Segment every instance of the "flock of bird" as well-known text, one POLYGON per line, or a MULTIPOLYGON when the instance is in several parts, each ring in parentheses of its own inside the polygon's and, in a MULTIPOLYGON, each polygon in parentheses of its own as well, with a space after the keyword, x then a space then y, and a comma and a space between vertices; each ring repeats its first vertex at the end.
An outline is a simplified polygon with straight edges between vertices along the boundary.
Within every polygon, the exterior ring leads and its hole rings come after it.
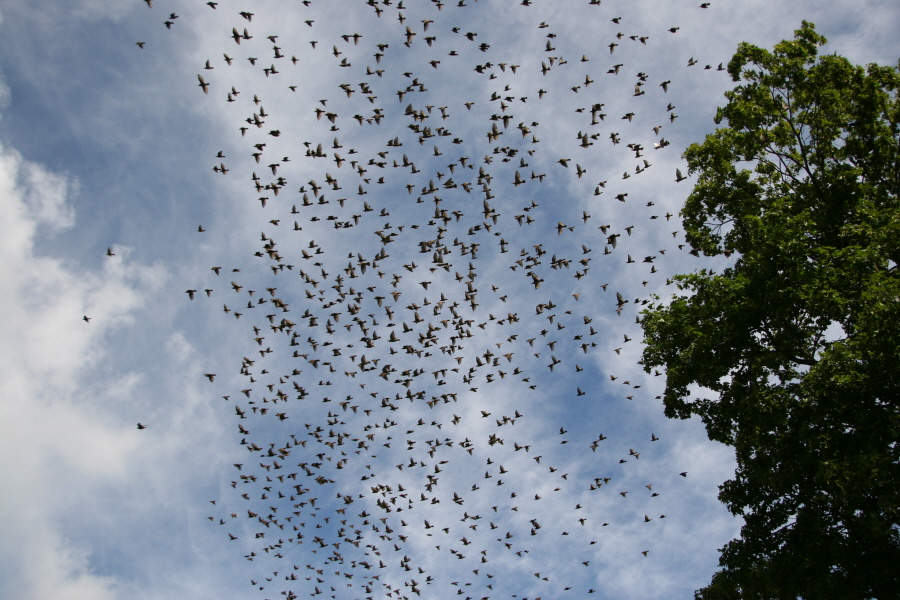
MULTIPOLYGON (((247 453, 233 468, 231 497, 212 499, 210 520, 261 572, 249 583, 265 597, 412 598, 584 597, 600 587, 580 582, 602 580, 603 555, 620 552, 603 539, 609 532, 665 526, 664 499, 688 473, 676 470, 665 483, 640 479, 658 435, 622 439, 614 422, 601 432, 580 427, 599 402, 637 402, 647 394, 641 365, 616 366, 637 345, 639 313, 664 275, 657 267, 666 251, 691 250, 678 242, 677 216, 637 197, 634 178, 685 180, 652 167, 669 143, 661 133, 679 117, 668 95, 672 80, 651 77, 622 56, 623 47, 661 49, 663 36, 678 35, 678 24, 656 31, 634 31, 598 0, 580 2, 586 20, 618 31, 579 56, 565 56, 552 24, 536 20, 519 33, 513 51, 496 45, 503 28, 487 24, 477 32, 460 25, 460 10, 481 10, 476 1, 373 0, 330 4, 324 0, 262 4, 221 0, 206 3, 223 27, 221 51, 199 63, 197 100, 242 115, 226 135, 244 154, 217 152, 210 171, 245 189, 263 228, 252 257, 240 265, 212 265, 185 294, 185 302, 204 303, 248 334, 246 355, 232 374, 204 373, 235 420, 235 440, 247 453), (640 235, 662 249, 649 256, 631 256, 630 243, 640 235), (370 23, 363 32, 326 33, 344 21, 370 23), (539 89, 525 89, 516 81, 525 77, 546 83, 539 89), (569 115, 556 112, 563 98, 579 105, 569 115), (618 213, 647 225, 614 225, 618 213), (285 23, 282 32, 265 29, 272 16, 285 23), (620 176, 603 164, 630 164, 620 176), (604 279, 617 270, 627 273, 614 283, 604 279), (658 123, 638 131, 648 115, 658 123), (613 114, 624 98, 631 109, 613 114)), ((177 33, 185 18, 160 7, 162 0, 141 0, 153 9, 148 24, 177 33)), ((529 23, 531 0, 515 3, 516 24, 529 23)), ((651 545, 635 551, 634 560, 653 560, 651 545)), ((196 235, 216 236, 216 228, 207 223, 196 235)))

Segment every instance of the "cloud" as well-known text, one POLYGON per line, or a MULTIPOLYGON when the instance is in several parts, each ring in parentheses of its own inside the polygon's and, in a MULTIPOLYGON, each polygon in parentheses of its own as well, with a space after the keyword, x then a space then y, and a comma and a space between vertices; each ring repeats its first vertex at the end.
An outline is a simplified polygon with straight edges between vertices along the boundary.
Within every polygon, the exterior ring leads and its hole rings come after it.
POLYGON ((97 399, 84 396, 83 376, 97 366, 108 350, 103 340, 110 327, 125 322, 162 275, 160 270, 133 265, 124 270, 121 261, 95 273, 39 254, 42 238, 74 225, 74 213, 68 201, 76 185, 69 179, 26 160, 10 148, 0 148, 0 227, 5 233, 0 239, 0 278, 4 283, 0 309, 0 355, 5 369, 0 386, 0 420, 10 425, 0 440, 0 459, 13 486, 0 499, 0 525, 6 533, 0 556, 10 572, 0 587, 3 596, 21 598, 114 598, 114 579, 96 575, 89 568, 90 549, 66 537, 59 528, 61 512, 112 483, 124 481, 138 440, 114 418, 96 410, 97 399), (90 324, 81 319, 86 314, 93 315, 90 324))
POLYGON ((208 527, 204 506, 223 492, 225 474, 207 479, 235 460, 236 446, 231 443, 221 412, 215 413, 199 366, 208 361, 183 331, 161 328, 173 316, 166 287, 172 275, 160 265, 145 266, 131 259, 134 249, 116 244, 100 266, 86 266, 73 258, 42 255, 42 240, 79 226, 71 201, 78 182, 26 160, 12 148, 0 151, 0 235, 0 278, 4 283, 0 303, 0 361, 4 366, 0 385, 0 421, 8 425, 0 439, 0 460, 11 487, 0 498, 0 528, 5 532, 0 551, 0 597, 22 600, 99 600, 178 597, 190 591, 196 598, 212 593, 221 598, 233 597, 234 576, 246 580, 240 567, 223 576, 219 571, 224 549, 208 527), (138 419, 150 425, 144 432, 135 428, 138 419))

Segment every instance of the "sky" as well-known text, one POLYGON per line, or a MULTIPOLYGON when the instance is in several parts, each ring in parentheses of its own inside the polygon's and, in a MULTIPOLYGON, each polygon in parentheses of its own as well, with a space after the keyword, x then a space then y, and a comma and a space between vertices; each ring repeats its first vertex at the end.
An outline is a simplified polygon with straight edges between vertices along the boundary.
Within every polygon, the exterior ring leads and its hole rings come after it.
POLYGON ((367 3, 361 0, 152 0, 47 0, 41 3, 0 2, 0 276, 0 474, 0 599, 327 598, 688 598, 715 572, 719 548, 739 533, 741 521, 716 500, 719 485, 735 471, 731 450, 708 441, 701 422, 666 420, 660 398, 666 376, 642 370, 640 313, 654 297, 671 297, 670 276, 728 262, 689 255, 677 214, 692 185, 680 153, 715 129, 713 117, 733 83, 723 70, 741 40, 769 48, 808 20, 830 41, 820 52, 842 54, 857 63, 896 64, 900 13, 893 2, 735 1, 625 0, 464 0, 367 3))

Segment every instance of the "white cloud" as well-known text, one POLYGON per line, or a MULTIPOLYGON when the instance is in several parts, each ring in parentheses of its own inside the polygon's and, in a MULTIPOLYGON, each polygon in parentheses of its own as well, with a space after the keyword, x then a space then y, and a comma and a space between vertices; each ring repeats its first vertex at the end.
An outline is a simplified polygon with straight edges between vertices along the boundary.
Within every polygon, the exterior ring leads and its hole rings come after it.
POLYGON ((9 425, 0 440, 0 463, 9 482, 15 482, 0 499, 0 526, 6 532, 0 554, 3 563, 16 566, 0 588, 7 598, 113 598, 114 580, 94 574, 89 567, 90 550, 66 538, 59 528, 61 511, 81 503, 107 485, 125 481, 138 438, 114 416, 96 409, 98 400, 84 395, 83 380, 105 355, 104 334, 114 324, 123 323, 142 302, 142 295, 157 284, 161 270, 132 265, 109 264, 103 272, 91 272, 38 254, 41 237, 74 224, 74 214, 66 199, 73 187, 68 179, 22 159, 14 150, 2 149, 0 155, 0 227, 5 233, 0 239, 0 278, 4 282, 0 305, 0 355, 5 371, 0 384, 0 420, 9 425), (94 316, 89 324, 81 319, 86 312, 94 316))
POLYGON ((16 188, 24 193, 24 203, 28 210, 30 216, 36 225, 46 226, 53 231, 71 227, 74 223, 74 210, 66 202, 68 198, 77 193, 78 185, 67 177, 49 172, 43 166, 23 160, 11 152, 6 154, 5 158, 16 164, 5 166, 19 172, 19 184, 16 188))
POLYGON ((87 600, 114 600, 116 596, 115 582, 112 578, 99 576, 90 572, 88 551, 76 548, 70 541, 62 539, 55 530, 29 529, 27 538, 20 549, 24 557, 28 558, 23 571, 20 575, 22 579, 17 597, 22 599, 87 600))

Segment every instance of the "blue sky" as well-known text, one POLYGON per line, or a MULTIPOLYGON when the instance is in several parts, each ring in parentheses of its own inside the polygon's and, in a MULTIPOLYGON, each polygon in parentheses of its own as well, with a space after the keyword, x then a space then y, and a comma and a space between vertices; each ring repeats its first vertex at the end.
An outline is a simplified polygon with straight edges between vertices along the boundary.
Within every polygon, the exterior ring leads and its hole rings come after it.
POLYGON ((535 0, 528 6, 496 0, 380 4, 381 18, 362 0, 222 0, 213 8, 195 0, 53 0, 0 3, 0 221, 3 225, 0 306, 0 407, 3 492, 0 497, 0 597, 18 599, 274 598, 320 592, 330 597, 524 598, 686 598, 716 570, 717 550, 741 528, 715 497, 734 467, 729 449, 707 442, 701 423, 666 421, 658 398, 665 378, 641 371, 638 314, 642 300, 671 294, 667 276, 725 264, 688 255, 676 214, 693 181, 674 182, 682 150, 708 133, 731 79, 715 68, 729 59, 740 40, 770 47, 809 19, 830 41, 824 49, 859 62, 895 63, 899 12, 891 2, 700 2, 535 0), (602 103, 603 119, 591 124, 591 106, 602 103), (253 37, 234 43, 232 27, 253 37), (321 143, 325 158, 307 157, 321 143), (627 301, 617 315, 617 291, 627 301))

